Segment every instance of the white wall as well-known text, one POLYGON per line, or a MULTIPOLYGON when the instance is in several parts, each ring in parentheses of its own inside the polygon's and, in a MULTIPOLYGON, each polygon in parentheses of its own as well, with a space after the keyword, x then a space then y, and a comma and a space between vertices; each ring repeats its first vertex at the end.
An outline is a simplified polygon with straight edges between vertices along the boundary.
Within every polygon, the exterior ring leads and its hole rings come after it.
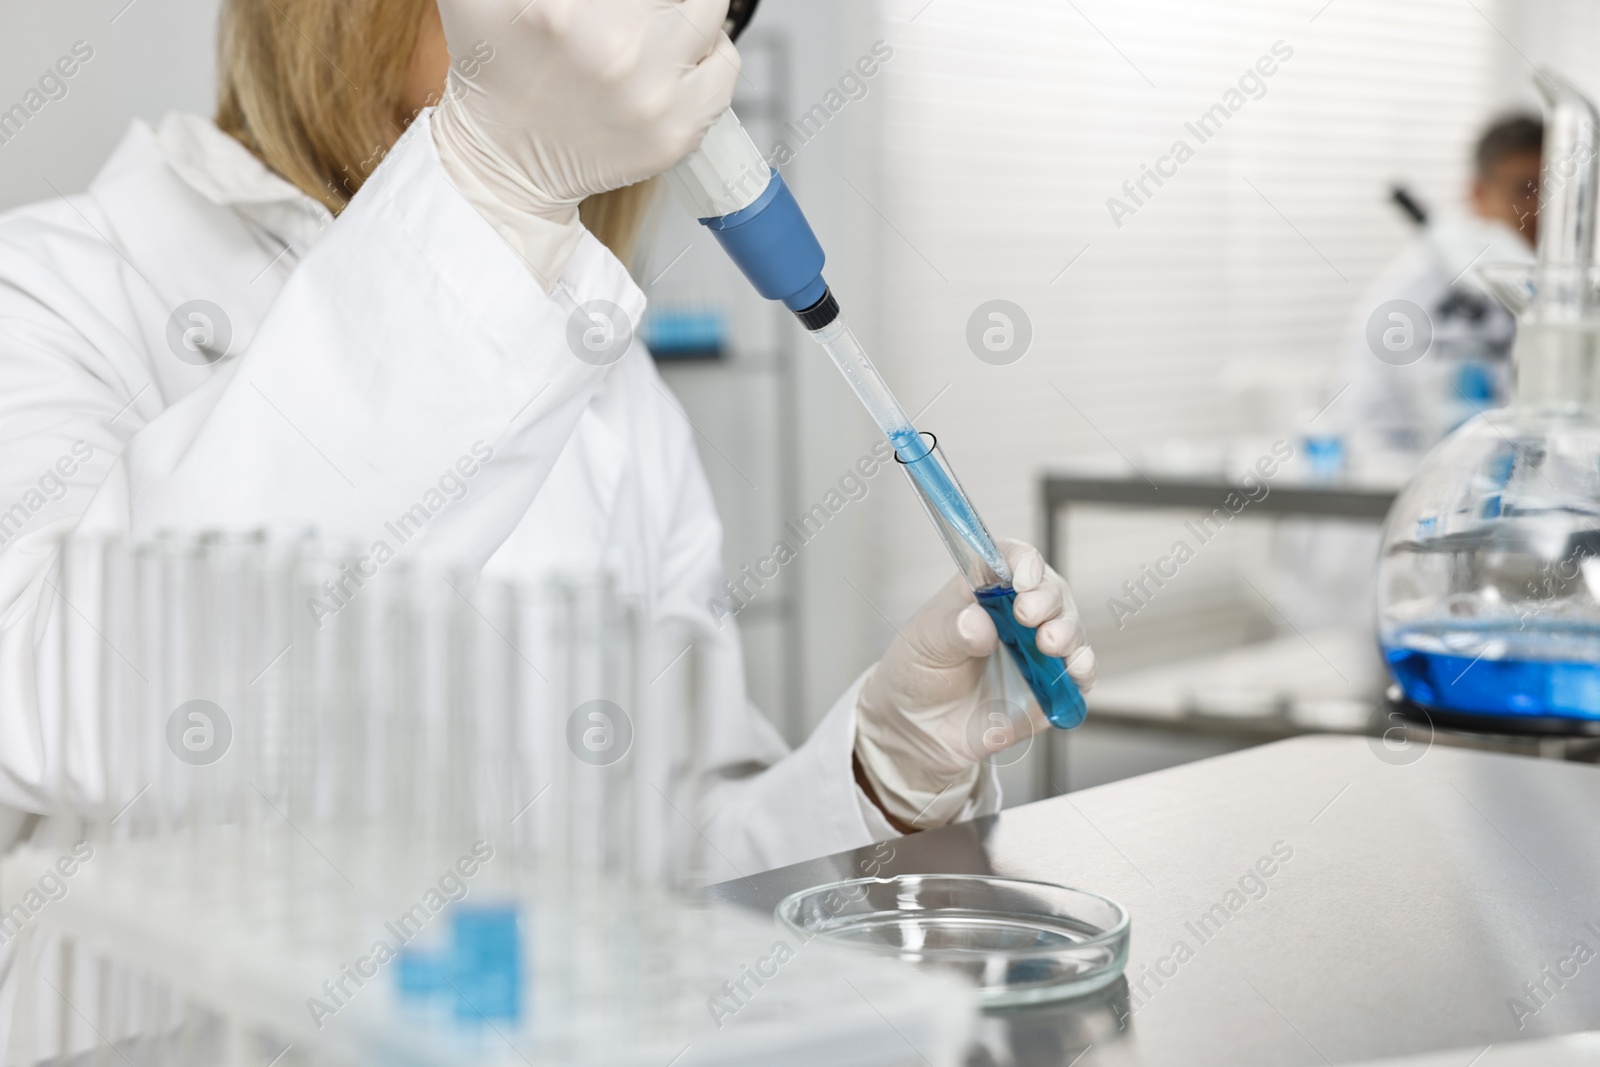
POLYGON ((1531 85, 1532 70, 1539 65, 1548 65, 1567 77, 1596 100, 1600 100, 1600 65, 1595 62, 1600 50, 1600 6, 1586 0, 1529 0, 1510 5, 1498 27, 1506 34, 1507 42, 1499 51, 1500 89, 1503 95, 1527 106, 1537 106, 1537 96, 1531 85))
POLYGON ((46 73, 81 40, 94 54, 71 79, 65 79, 66 96, 46 102, 15 137, 0 146, 0 209, 83 189, 136 115, 152 122, 172 108, 210 113, 214 96, 214 47, 217 0, 53 0, 0 0, 0 111, 24 101, 46 73))

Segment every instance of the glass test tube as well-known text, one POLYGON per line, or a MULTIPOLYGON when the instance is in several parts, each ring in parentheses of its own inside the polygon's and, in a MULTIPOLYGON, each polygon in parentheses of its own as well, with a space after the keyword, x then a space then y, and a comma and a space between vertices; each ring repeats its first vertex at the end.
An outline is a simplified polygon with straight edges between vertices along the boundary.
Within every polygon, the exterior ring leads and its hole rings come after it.
MULTIPOLYGON (((972 544, 971 531, 957 526, 949 519, 947 497, 953 495, 965 501, 965 494, 932 434, 922 434, 928 445, 922 457, 910 462, 901 461, 913 490, 972 589, 978 602, 994 622, 999 638, 1051 724, 1065 730, 1079 725, 1087 715, 1085 700, 1062 660, 1039 651, 1036 630, 1016 620, 1014 605, 1016 596, 1009 571, 998 575, 972 544)), ((992 544, 980 517, 968 507, 969 522, 992 544)))

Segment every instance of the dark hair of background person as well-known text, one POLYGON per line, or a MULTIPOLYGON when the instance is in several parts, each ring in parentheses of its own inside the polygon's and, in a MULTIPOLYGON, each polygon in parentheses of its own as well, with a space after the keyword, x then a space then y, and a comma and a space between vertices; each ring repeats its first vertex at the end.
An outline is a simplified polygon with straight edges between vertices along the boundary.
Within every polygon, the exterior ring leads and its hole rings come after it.
POLYGON ((1542 150, 1544 127, 1542 120, 1535 115, 1517 114, 1500 118, 1487 127, 1476 142, 1473 155, 1475 174, 1481 179, 1490 177, 1496 165, 1507 157, 1524 154, 1538 155, 1542 150))

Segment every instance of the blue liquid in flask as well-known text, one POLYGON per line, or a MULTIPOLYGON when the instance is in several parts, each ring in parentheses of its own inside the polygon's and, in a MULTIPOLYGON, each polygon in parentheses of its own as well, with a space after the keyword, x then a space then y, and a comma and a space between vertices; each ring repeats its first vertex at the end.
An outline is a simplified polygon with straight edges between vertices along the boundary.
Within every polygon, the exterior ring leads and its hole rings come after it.
POLYGON ((1452 628, 1418 628, 1401 632, 1383 650, 1389 669, 1409 699, 1426 708, 1471 714, 1600 720, 1600 635, 1581 627, 1539 626, 1535 627, 1471 630, 1452 628))

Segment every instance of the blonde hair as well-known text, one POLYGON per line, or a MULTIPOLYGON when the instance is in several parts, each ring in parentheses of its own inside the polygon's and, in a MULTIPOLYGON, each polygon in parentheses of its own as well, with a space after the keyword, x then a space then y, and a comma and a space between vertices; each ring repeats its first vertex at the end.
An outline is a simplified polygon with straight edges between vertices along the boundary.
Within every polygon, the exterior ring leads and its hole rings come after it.
MULTIPOLYGON (((274 171, 336 214, 347 204, 415 116, 405 112, 405 84, 425 19, 436 0, 225 0, 219 32, 219 96, 215 123, 274 171)), ((579 208, 584 224, 625 263, 632 262, 654 200, 655 182, 645 182, 586 199, 579 208)))

